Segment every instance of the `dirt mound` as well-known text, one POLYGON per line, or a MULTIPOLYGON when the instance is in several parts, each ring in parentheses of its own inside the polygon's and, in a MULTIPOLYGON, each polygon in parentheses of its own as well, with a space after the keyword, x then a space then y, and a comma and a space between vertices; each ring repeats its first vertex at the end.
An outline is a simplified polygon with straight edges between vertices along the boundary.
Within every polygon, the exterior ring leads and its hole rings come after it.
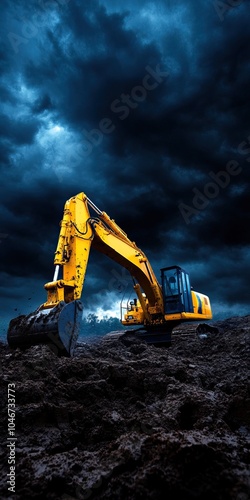
POLYGON ((219 327, 219 333, 200 336, 187 333, 185 328, 173 337, 172 346, 159 348, 137 341, 124 344, 123 340, 103 339, 91 344, 79 344, 73 359, 57 358, 47 347, 35 346, 24 352, 11 350, 1 343, 1 474, 0 497, 18 499, 123 499, 225 499, 246 500, 250 498, 250 374, 249 366, 250 344, 250 315, 212 323, 219 327), (10 471, 8 442, 8 419, 7 406, 8 384, 15 384, 15 494, 8 491, 7 475, 10 471))

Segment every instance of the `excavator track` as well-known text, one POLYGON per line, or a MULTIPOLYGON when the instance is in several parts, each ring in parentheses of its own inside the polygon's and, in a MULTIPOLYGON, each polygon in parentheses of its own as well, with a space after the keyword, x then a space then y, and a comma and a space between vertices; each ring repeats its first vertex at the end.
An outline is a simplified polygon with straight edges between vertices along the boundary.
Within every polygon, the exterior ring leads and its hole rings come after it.
POLYGON ((158 332, 153 335, 151 331, 151 333, 141 329, 129 330, 119 330, 110 332, 105 335, 104 339, 108 341, 109 340, 121 340, 125 345, 129 345, 135 343, 139 341, 143 341, 149 344, 157 346, 162 346, 169 347, 171 344, 171 340, 177 338, 181 338, 185 339, 190 336, 205 338, 209 334, 215 334, 219 333, 219 329, 217 327, 211 326, 205 323, 201 323, 197 325, 191 324, 181 324, 174 328, 164 332, 158 332))
POLYGON ((120 330, 111 332, 105 335, 105 340, 120 340, 123 344, 128 346, 134 343, 145 342, 150 345, 161 346, 166 346, 166 347, 171 345, 171 330, 159 331, 147 331, 143 329, 139 328, 134 330, 133 329, 129 330, 121 331, 120 330))
POLYGON ((184 338, 188 336, 197 336, 202 338, 202 336, 206 336, 209 334, 215 334, 219 333, 219 329, 217 327, 209 325, 206 323, 201 323, 197 325, 191 324, 183 324, 173 329, 172 335, 173 339, 175 337, 179 337, 184 338))

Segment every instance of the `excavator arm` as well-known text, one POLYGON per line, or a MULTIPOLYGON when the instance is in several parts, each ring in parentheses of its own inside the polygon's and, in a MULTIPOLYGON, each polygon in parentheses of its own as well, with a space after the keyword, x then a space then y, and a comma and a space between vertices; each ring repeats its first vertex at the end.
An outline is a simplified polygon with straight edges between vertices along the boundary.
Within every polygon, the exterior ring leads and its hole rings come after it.
POLYGON ((50 308, 55 306, 61 301, 69 302, 80 299, 87 267, 91 244, 94 236, 88 204, 88 199, 83 192, 65 202, 63 217, 57 246, 54 259, 55 271, 53 281, 43 285, 47 291, 47 301, 43 304, 42 308, 50 308), (62 267, 62 279, 58 279, 58 275, 62 267))
MULTIPOLYGON (((54 259, 55 270, 53 280, 44 285, 47 292, 47 300, 33 313, 13 319, 10 323, 7 336, 8 342, 11 347, 25 347, 36 344, 48 344, 59 355, 69 356, 73 354, 78 335, 81 327, 82 313, 82 305, 80 301, 86 273, 91 245, 100 252, 106 255, 129 271, 134 281, 134 288, 139 301, 135 309, 139 313, 135 322, 149 326, 165 324, 168 318, 165 313, 165 299, 162 289, 146 256, 118 225, 104 212, 99 210, 96 205, 82 192, 68 200, 65 204, 57 246, 54 259)), ((179 313, 172 316, 172 327, 185 317, 179 313)), ((129 321, 127 316, 125 323, 129 321)))
MULTIPOLYGON (((147 311, 145 307, 145 299, 143 304, 148 318, 152 315, 163 312, 163 299, 161 289, 153 270, 146 256, 116 223, 106 213, 99 210, 84 193, 80 193, 66 202, 54 261, 55 267, 55 279, 51 282, 44 285, 48 294, 47 301, 42 308, 51 308, 62 300, 67 303, 81 298, 91 245, 98 250, 128 270, 133 277, 137 280, 147 297, 147 311), (63 271, 63 278, 58 280, 57 276, 61 266, 63 271), (98 214, 94 217, 90 215, 90 206, 98 214)), ((142 301, 140 290, 135 286, 142 301)))

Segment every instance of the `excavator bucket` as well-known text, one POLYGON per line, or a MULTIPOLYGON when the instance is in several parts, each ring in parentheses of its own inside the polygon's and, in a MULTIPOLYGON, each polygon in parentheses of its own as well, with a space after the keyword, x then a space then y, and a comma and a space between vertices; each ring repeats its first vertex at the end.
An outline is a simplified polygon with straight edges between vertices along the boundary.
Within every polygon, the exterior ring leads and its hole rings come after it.
POLYGON ((35 311, 27 316, 23 315, 13 319, 10 322, 7 334, 7 339, 8 343, 11 348, 19 348, 23 349, 40 344, 46 344, 59 357, 64 356, 69 357, 73 355, 79 333, 81 326, 83 305, 78 299, 67 304, 61 300, 54 308, 44 309, 39 308, 35 311))

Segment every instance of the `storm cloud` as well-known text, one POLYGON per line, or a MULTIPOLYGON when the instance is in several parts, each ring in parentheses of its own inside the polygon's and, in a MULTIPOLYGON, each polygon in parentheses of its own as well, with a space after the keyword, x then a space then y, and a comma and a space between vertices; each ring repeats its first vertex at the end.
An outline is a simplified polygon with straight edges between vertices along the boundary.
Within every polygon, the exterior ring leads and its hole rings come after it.
MULTIPOLYGON (((64 203, 69 198, 82 190, 102 210, 106 211, 146 253, 159 279, 161 267, 177 264, 189 271, 193 287, 210 296, 215 317, 249 313, 249 173, 250 151, 249 102, 249 1, 218 0, 203 2, 178 0, 140 1, 112 1, 94 0, 85 3, 78 0, 30 1, 3 0, 1 22, 1 110, 0 114, 1 146, 1 216, 0 235, 2 318, 10 319, 18 313, 29 312, 46 299, 43 285, 53 277, 53 260, 64 203)), ((87 309, 109 311, 129 287, 129 277, 119 266, 92 251, 82 298, 87 309)))

